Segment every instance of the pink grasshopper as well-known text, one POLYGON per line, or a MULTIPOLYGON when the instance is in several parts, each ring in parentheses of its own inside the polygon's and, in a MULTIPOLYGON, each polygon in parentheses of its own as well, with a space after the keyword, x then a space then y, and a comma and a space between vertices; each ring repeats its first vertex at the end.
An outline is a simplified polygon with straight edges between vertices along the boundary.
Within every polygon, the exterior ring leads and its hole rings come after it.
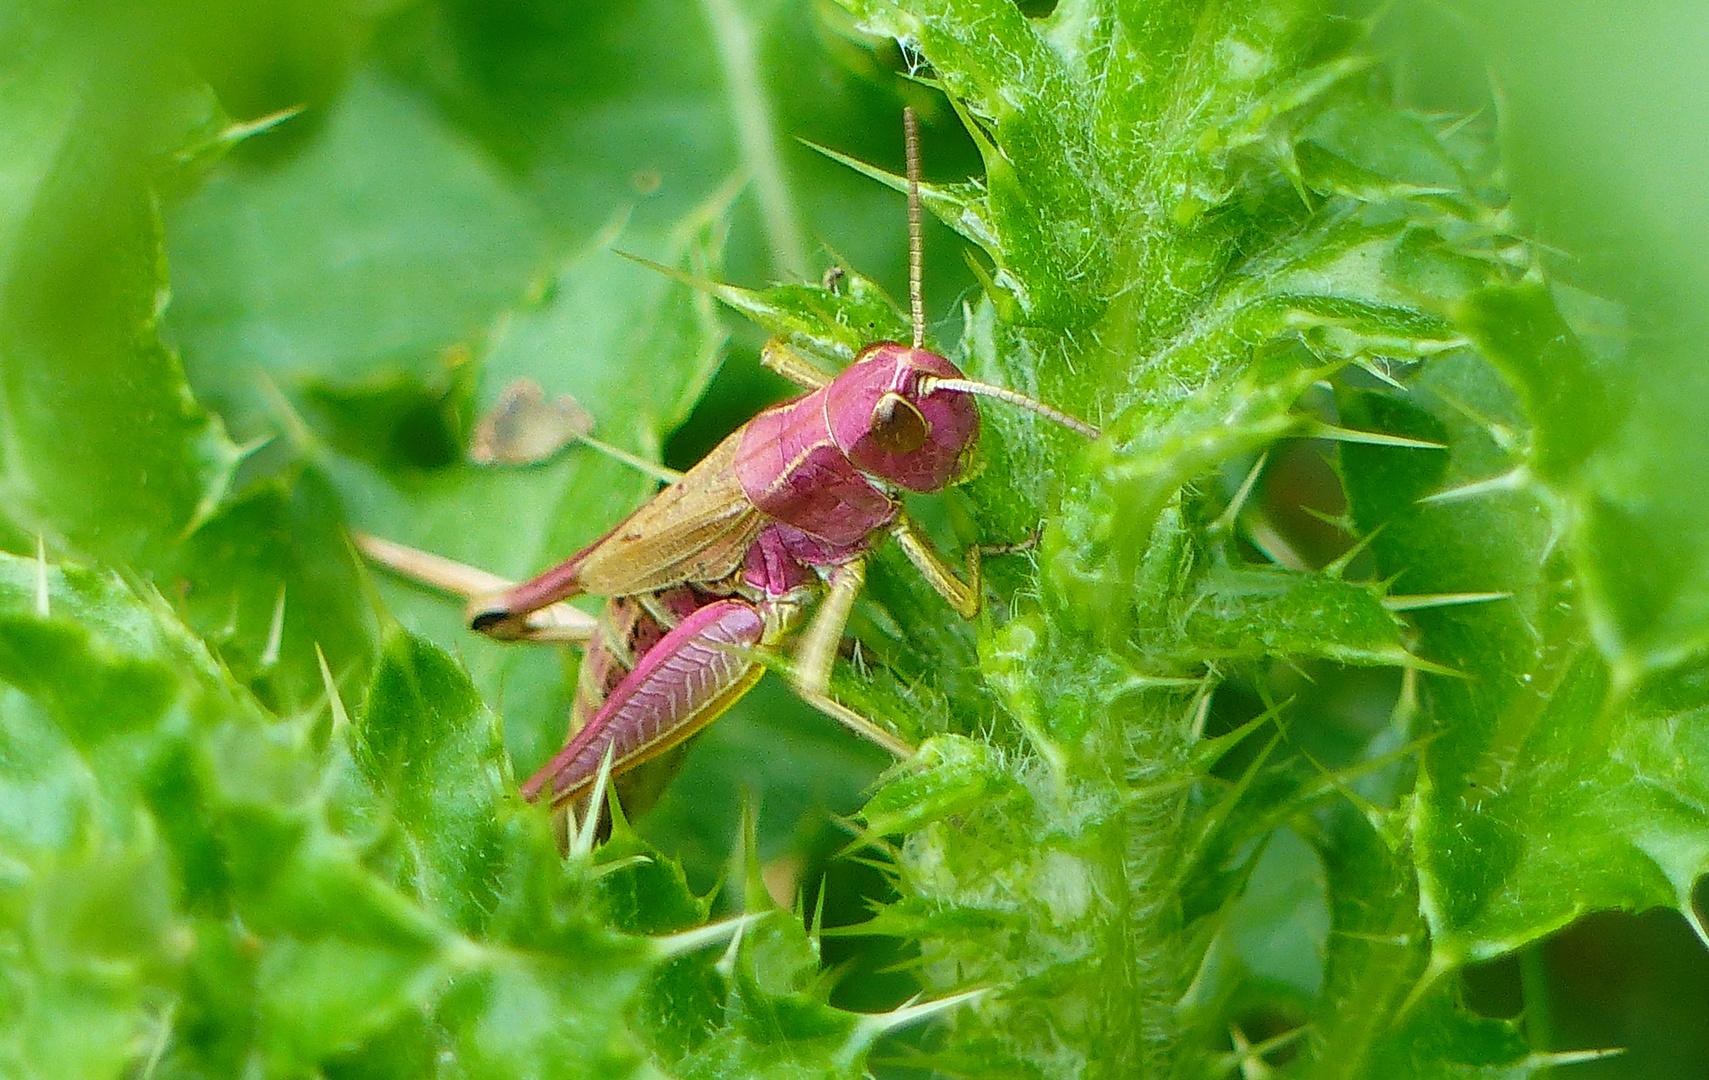
POLYGON ((775 339, 766 345, 761 362, 808 390, 803 396, 765 410, 719 444, 707 457, 592 544, 531 580, 490 592, 496 579, 456 574, 460 568, 424 556, 444 573, 425 568, 408 550, 363 537, 369 555, 408 574, 473 596, 467 612, 471 628, 504 640, 574 640, 585 651, 566 746, 522 786, 523 797, 560 807, 586 796, 608 757, 612 776, 624 773, 678 746, 731 707, 764 673, 754 654, 772 651, 793 631, 814 599, 822 596, 788 676, 805 701, 901 757, 914 748, 832 698, 828 691, 832 665, 874 544, 888 534, 933 588, 965 619, 981 609, 981 548, 969 549, 967 581, 960 579, 902 509, 900 492, 939 492, 957 478, 977 439, 980 423, 974 395, 990 396, 1031 410, 1093 439, 1098 430, 1039 402, 1002 388, 971 381, 949 360, 924 348, 917 135, 913 112, 906 110, 912 346, 885 341, 866 347, 840 375, 828 375, 775 339), (592 628, 561 602, 582 594, 607 598, 604 617, 592 628))

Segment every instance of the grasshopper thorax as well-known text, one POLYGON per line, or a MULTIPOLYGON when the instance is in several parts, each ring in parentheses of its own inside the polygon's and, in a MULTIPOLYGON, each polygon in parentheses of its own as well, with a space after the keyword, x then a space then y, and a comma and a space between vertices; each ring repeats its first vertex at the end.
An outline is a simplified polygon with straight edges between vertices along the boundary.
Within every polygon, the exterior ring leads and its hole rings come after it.
POLYGON ((825 388, 825 414, 837 446, 860 471, 915 492, 939 491, 957 477, 965 454, 978 437, 979 422, 977 408, 969 394, 946 390, 930 393, 930 380, 965 378, 953 363, 934 352, 891 342, 870 345, 825 388))

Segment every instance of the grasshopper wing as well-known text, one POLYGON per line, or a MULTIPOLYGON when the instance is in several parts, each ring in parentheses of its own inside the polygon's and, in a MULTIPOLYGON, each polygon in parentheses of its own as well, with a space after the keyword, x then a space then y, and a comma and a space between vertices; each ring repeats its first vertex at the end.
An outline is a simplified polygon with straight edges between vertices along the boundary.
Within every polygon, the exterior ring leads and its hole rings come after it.
POLYGON ((766 520, 743 491, 733 463, 741 431, 729 436, 679 480, 663 489, 582 555, 575 574, 583 591, 596 596, 620 596, 651 592, 686 583, 720 581, 737 571, 766 520))

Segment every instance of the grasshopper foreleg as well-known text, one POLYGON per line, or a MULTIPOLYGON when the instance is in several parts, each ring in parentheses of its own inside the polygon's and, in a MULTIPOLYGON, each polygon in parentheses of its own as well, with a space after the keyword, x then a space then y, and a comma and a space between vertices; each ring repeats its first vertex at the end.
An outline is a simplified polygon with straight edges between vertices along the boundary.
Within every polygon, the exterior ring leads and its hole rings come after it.
POLYGON ((1038 542, 1039 536, 1037 530, 1024 542, 998 545, 972 545, 967 552, 967 579, 963 582, 915 522, 905 514, 899 514, 890 527, 890 532, 911 562, 931 586, 963 619, 976 618, 982 607, 982 557, 986 555, 1007 554, 1028 550, 1038 542))
POLYGON ((761 351, 761 365, 797 385, 809 390, 816 390, 829 384, 834 378, 797 352, 778 337, 767 341, 761 351))
POLYGON ((889 529, 898 545, 927 582, 964 619, 971 620, 977 616, 982 606, 982 571, 981 548, 976 545, 969 548, 967 554, 967 578, 965 582, 959 578, 919 527, 905 514, 899 514, 889 529))

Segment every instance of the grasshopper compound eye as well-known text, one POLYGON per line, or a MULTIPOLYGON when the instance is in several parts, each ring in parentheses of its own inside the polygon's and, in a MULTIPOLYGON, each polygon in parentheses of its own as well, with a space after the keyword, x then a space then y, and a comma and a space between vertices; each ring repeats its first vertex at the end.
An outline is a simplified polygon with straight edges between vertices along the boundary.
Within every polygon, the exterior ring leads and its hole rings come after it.
POLYGON ((878 446, 889 453, 904 454, 913 452, 925 444, 931 433, 931 426, 918 409, 904 397, 892 391, 883 395, 875 405, 871 417, 871 436, 878 446))

